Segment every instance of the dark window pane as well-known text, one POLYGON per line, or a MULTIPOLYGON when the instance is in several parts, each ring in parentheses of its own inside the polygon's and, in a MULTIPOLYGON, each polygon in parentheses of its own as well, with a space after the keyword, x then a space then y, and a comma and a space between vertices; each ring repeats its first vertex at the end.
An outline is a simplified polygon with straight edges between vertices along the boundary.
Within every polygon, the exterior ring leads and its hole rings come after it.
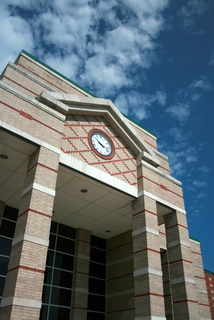
POLYGON ((0 255, 0 275, 4 275, 4 276, 6 275, 9 261, 9 258, 1 257, 0 255))
POLYGON ((89 294, 88 297, 88 310, 96 311, 105 312, 105 297, 93 295, 89 294))
POLYGON ((59 305, 64 306, 70 306, 71 302, 71 290, 64 289, 60 288, 52 287, 51 302, 51 304, 59 305))
POLYGON ((15 230, 15 226, 16 226, 15 222, 10 221, 6 220, 3 219, 1 224, 1 228, 0 233, 3 237, 4 236, 8 237, 13 238, 15 230))
POLYGON ((72 271, 73 271, 74 258, 75 257, 71 256, 61 253, 56 252, 55 257, 55 267, 58 268, 67 270, 72 271))
POLYGON ((44 283, 49 284, 51 284, 52 274, 52 268, 48 268, 48 266, 45 271, 45 274, 44 283))
POLYGON ((43 291, 42 302, 45 303, 49 303, 50 291, 51 287, 50 289, 50 286, 45 286, 44 284, 43 291))
POLYGON ((49 248, 54 250, 55 248, 56 236, 52 234, 50 234, 49 241, 49 248))
POLYGON ((89 291, 90 293, 94 293, 98 294, 105 295, 105 282, 104 280, 100 280, 92 278, 89 278, 89 291))
POLYGON ((65 271, 55 269, 54 271, 53 284, 54 285, 62 287, 72 288, 72 284, 73 274, 65 271))
POLYGON ((69 320, 70 318, 70 309, 58 307, 51 306, 50 309, 49 320, 69 320))
POLYGON ((91 237, 91 246, 97 247, 102 249, 106 250, 106 240, 98 237, 92 236, 91 237))
POLYGON ((106 262, 106 251, 102 250, 97 248, 91 247, 90 252, 90 260, 92 261, 99 262, 105 264, 106 262))
POLYGON ((106 269, 104 265, 100 265, 92 262, 90 262, 89 274, 90 276, 98 278, 105 279, 105 269, 106 269))
POLYGON ((5 206, 3 217, 11 220, 16 221, 17 219, 18 211, 19 210, 11 207, 5 206))
POLYGON ((58 237, 57 242, 57 246, 56 250, 59 251, 71 254, 74 254, 75 244, 76 243, 72 240, 66 239, 67 238, 58 237))
POLYGON ((4 295, 3 294, 3 292, 5 281, 6 278, 2 277, 0 277, 0 296, 4 295))
POLYGON ((8 256, 10 256, 12 241, 13 240, 2 238, 4 237, 0 237, 0 254, 8 256))
POLYGON ((55 233, 56 235, 57 227, 57 223, 53 221, 51 223, 51 227, 50 232, 55 233))
POLYGON ((53 266, 54 252, 50 250, 48 250, 47 259, 46 265, 47 264, 49 266, 53 266))
POLYGON ((105 320, 105 314, 101 313, 88 312, 87 315, 87 320, 105 320))
POLYGON ((76 230, 73 228, 69 227, 65 225, 59 224, 58 233, 58 234, 63 236, 66 237, 73 239, 77 238, 76 237, 76 230))
POLYGON ((41 311, 40 314, 40 320, 47 320, 48 318, 48 306, 42 305, 41 311))

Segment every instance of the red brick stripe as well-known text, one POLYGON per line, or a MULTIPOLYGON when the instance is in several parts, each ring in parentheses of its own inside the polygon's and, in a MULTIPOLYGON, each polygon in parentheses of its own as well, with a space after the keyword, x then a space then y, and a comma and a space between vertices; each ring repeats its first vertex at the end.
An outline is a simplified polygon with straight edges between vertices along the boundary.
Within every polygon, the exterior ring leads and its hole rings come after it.
POLYGON ((168 227, 166 227, 166 231, 167 230, 171 228, 173 228, 177 226, 184 227, 182 228, 188 229, 187 226, 184 226, 180 224, 176 224, 168 227))
POLYGON ((45 272, 45 271, 33 268, 20 265, 18 266, 8 270, 8 272, 14 271, 14 270, 18 269, 22 269, 34 272, 36 272, 44 274, 45 272))
POLYGON ((154 252, 160 254, 160 252, 156 250, 148 248, 145 248, 143 249, 132 253, 135 254, 145 251, 149 251, 154 252))
POLYGON ((25 90, 31 93, 36 96, 38 95, 34 92, 21 85, 22 84, 18 83, 11 79, 6 76, 3 77, 6 79, 7 79, 13 83, 14 83, 20 87, 24 88, 25 90))
POLYGON ((154 213, 145 209, 143 210, 138 212, 132 215, 133 217, 139 214, 144 212, 152 214, 156 216, 157 216, 157 213, 154 213))
POLYGON ((51 216, 38 211, 31 209, 29 209, 27 210, 22 213, 18 215, 18 218, 22 216, 23 215, 28 212, 32 212, 46 217, 51 218, 51 216))
POLYGON ((129 244, 132 244, 132 241, 128 242, 124 244, 117 246, 107 250, 108 251, 114 250, 129 244))
POLYGON ((184 259, 181 259, 177 260, 169 262, 169 264, 171 264, 183 261, 184 262, 191 263, 192 265, 192 261, 191 261, 184 259))
POLYGON ((144 176, 142 176, 138 178, 138 180, 142 179, 142 178, 147 180, 155 184, 163 189, 165 189, 165 190, 170 192, 182 198, 184 197, 176 193, 164 186, 160 184, 159 184, 152 180, 144 176))
POLYGON ((135 295, 136 298, 144 296, 149 296, 152 295, 150 296, 164 297, 164 296, 159 294, 153 293, 144 293, 146 294, 135 295))
POLYGON ((31 167, 27 172, 27 173, 31 170, 38 165, 42 167, 50 170, 56 173, 58 173, 58 171, 51 168, 42 164, 38 163, 37 163, 31 167))
POLYGON ((173 301, 174 304, 179 303, 189 302, 192 303, 198 303, 198 301, 191 300, 185 299, 187 300, 173 301))
POLYGON ((119 312, 124 312, 132 310, 135 310, 135 308, 131 308, 127 309, 124 309, 111 311, 107 311, 107 314, 119 312))
POLYGON ((123 275, 112 278, 107 279, 107 281, 111 281, 116 279, 123 278, 128 276, 133 275, 133 273, 129 273, 124 275, 123 275))

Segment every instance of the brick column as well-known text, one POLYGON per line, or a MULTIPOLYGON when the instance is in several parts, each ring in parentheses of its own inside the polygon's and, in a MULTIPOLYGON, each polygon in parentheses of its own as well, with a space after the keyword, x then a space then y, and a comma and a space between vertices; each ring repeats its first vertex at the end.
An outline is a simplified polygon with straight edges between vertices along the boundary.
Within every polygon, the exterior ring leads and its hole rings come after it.
POLYGON ((138 320, 162 320, 166 319, 165 316, 163 289, 162 272, 160 251, 160 247, 158 225, 156 201, 146 196, 142 195, 133 202, 133 207, 132 211, 133 215, 133 248, 134 270, 135 307, 135 319, 138 320))
POLYGON ((39 320, 40 313, 44 274, 46 262, 46 258, 49 241, 49 234, 53 205, 58 166, 59 155, 41 146, 30 158, 24 186, 22 196, 15 232, 7 275, 0 312, 0 319, 9 320, 27 319, 32 320, 39 320))
POLYGON ((91 235, 89 231, 80 228, 77 231, 76 245, 74 281, 72 297, 72 320, 87 320, 87 315, 88 293, 89 269, 90 255, 90 237, 91 235))
POLYGON ((200 319, 198 305, 196 289, 196 283, 194 277, 194 272, 191 257, 191 251, 186 218, 185 214, 177 211, 175 211, 165 216, 166 236, 168 253, 169 265, 170 278, 174 313, 174 319, 178 320, 182 319, 189 320, 187 319, 196 320, 200 319))
POLYGON ((0 201, 0 227, 1 225, 2 219, 4 211, 5 203, 6 202, 0 201))

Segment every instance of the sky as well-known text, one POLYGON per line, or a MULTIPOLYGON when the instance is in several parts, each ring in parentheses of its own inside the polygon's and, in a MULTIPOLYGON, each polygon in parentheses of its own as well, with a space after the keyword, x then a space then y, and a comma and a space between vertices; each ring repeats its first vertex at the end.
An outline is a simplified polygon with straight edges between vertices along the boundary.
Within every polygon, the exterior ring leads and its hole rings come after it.
POLYGON ((169 156, 171 175, 182 182, 190 235, 200 241, 205 269, 214 272, 214 205, 213 178, 214 146, 213 142, 214 130, 214 0, 208 0, 82 0, 0 0, 0 72, 2 72, 8 62, 14 62, 21 50, 25 50, 48 65, 99 97, 111 99, 120 111, 157 136, 160 151, 169 156))

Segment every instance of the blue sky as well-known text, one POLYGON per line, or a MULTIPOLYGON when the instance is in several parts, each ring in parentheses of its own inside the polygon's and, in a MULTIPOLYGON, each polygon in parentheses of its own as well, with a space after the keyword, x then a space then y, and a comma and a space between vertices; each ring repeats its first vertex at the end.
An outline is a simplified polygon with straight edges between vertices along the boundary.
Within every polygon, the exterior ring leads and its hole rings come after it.
POLYGON ((3 70, 8 61, 13 62, 22 49, 28 52, 98 96, 111 99, 120 110, 147 129, 157 135, 159 143, 159 150, 169 156, 172 175, 183 183, 183 187, 190 235, 200 240, 205 268, 214 272, 214 256, 213 252, 214 236, 214 209, 213 174, 214 152, 213 140, 214 134, 214 18, 214 0, 108 0, 36 0, 1 0, 0 5, 0 40, 1 44, 0 57, 0 70, 3 70))

